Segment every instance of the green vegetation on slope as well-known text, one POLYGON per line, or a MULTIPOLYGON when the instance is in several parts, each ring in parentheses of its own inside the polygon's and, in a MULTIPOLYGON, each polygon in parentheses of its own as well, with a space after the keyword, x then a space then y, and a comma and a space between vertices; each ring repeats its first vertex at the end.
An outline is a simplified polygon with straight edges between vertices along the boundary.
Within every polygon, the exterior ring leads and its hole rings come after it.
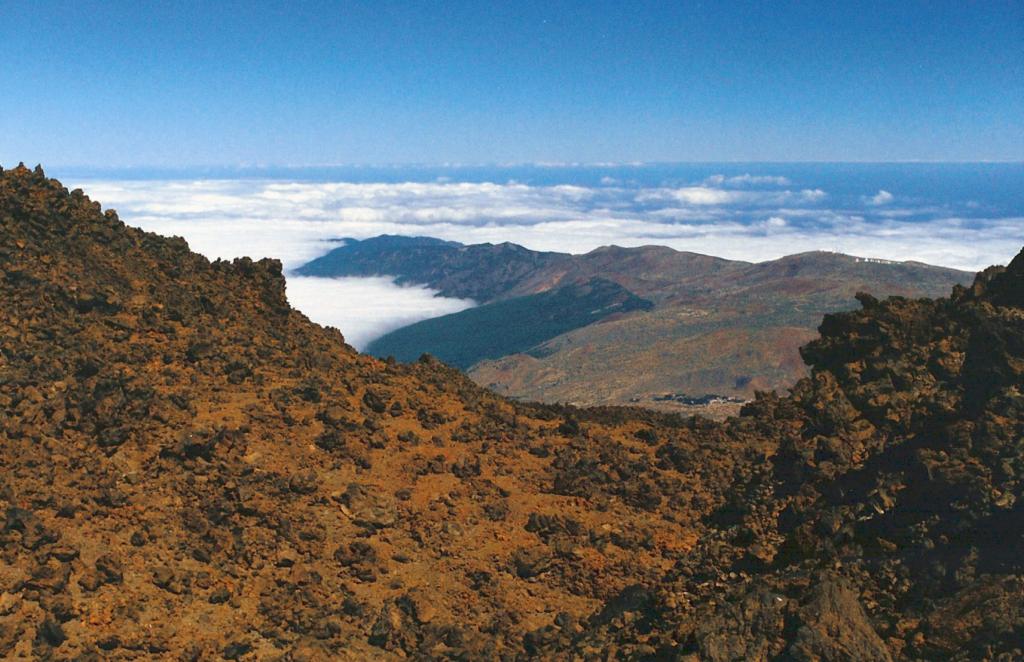
POLYGON ((635 295, 612 281, 596 278, 582 284, 569 286, 546 292, 493 303, 446 316, 425 320, 390 333, 370 344, 366 352, 379 356, 393 356, 402 361, 412 361, 423 353, 428 353, 453 366, 466 369, 480 361, 525 351, 556 336, 587 325, 613 314, 652 309, 652 303, 635 295))

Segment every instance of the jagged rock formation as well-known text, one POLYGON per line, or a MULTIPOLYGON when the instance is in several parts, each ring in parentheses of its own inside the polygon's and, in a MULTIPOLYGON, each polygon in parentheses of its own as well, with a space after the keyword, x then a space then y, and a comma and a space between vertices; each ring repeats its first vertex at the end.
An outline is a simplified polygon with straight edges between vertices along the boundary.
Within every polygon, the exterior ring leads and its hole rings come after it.
POLYGON ((762 393, 738 418, 722 423, 624 408, 577 409, 509 403, 431 359, 404 366, 356 354, 334 330, 314 326, 288 306, 277 262, 208 262, 183 243, 131 229, 80 193, 22 167, 0 173, 0 654, 10 659, 451 659, 804 660, 1019 659, 1024 653, 1024 494, 1024 254, 938 301, 861 297, 862 310, 828 316, 803 354, 812 370, 786 397, 762 393))

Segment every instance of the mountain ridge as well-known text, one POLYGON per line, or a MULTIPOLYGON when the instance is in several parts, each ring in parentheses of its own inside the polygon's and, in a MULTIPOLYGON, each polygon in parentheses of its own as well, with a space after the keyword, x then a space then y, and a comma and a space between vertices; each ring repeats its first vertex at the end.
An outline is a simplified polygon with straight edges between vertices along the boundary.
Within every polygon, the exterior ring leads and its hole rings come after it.
MULTIPOLYGON (((725 266, 738 269, 771 269, 773 265, 823 258, 841 264, 873 264, 895 267, 916 267, 929 271, 963 278, 969 272, 913 261, 899 261, 868 258, 827 251, 807 251, 761 262, 751 262, 727 259, 655 244, 632 247, 614 245, 602 246, 581 254, 534 251, 512 242, 471 244, 420 236, 382 235, 363 240, 345 239, 346 245, 334 249, 295 270, 301 275, 329 277, 338 276, 391 276, 401 283, 416 283, 437 289, 441 295, 475 299, 482 303, 514 292, 524 293, 514 287, 532 287, 518 283, 503 283, 503 287, 488 287, 489 297, 471 296, 470 290, 445 288, 445 279, 451 272, 477 268, 471 275, 477 279, 488 279, 490 265, 457 263, 438 274, 424 274, 419 269, 409 270, 409 264, 416 261, 401 253, 410 248, 436 248, 452 254, 494 252, 498 249, 526 256, 541 266, 557 268, 569 264, 585 264, 610 254, 620 259, 623 255, 638 259, 653 253, 699 263, 706 269, 708 265, 725 266)), ((550 277, 542 276, 539 281, 550 277)))
POLYGON ((756 390, 787 388, 806 374, 797 347, 815 337, 817 322, 825 312, 856 307, 855 295, 859 290, 906 296, 936 296, 970 280, 971 274, 929 265, 876 260, 821 251, 806 252, 760 263, 727 260, 662 246, 602 247, 585 254, 534 254, 520 246, 496 252, 492 244, 465 246, 444 243, 443 253, 412 254, 389 237, 337 249, 317 263, 323 275, 382 274, 388 272, 457 295, 469 294, 457 284, 471 285, 481 306, 408 326, 374 340, 367 349, 378 356, 392 355, 407 362, 426 352, 466 370, 479 383, 516 398, 582 404, 640 404, 678 410, 676 398, 664 399, 664 393, 695 397, 710 393, 748 400, 756 390), (596 278, 607 280, 653 305, 603 318, 570 313, 585 302, 542 310, 536 308, 541 293, 557 293, 550 300, 570 301, 574 289, 596 278), (537 343, 529 347, 502 340, 510 335, 502 325, 509 320, 537 343), (556 318, 564 307, 566 319, 558 326, 543 320, 556 318), (453 339, 482 350, 463 353, 453 339), (507 315, 516 308, 533 313, 507 315))
POLYGON ((567 254, 535 252, 507 242, 500 244, 480 244, 471 246, 425 237, 405 237, 393 235, 383 235, 367 240, 347 240, 345 244, 298 268, 295 273, 306 276, 393 276, 399 284, 409 283, 426 284, 443 296, 486 301, 495 298, 514 286, 524 277, 538 268, 563 260, 567 254), (487 279, 480 278, 481 269, 496 256, 504 258, 506 262, 501 270, 489 271, 487 279), (410 270, 402 271, 397 268, 397 260, 407 263, 412 256, 415 266, 410 270), (437 265, 442 258, 452 264, 437 265), (383 273, 390 270, 397 273, 383 273))

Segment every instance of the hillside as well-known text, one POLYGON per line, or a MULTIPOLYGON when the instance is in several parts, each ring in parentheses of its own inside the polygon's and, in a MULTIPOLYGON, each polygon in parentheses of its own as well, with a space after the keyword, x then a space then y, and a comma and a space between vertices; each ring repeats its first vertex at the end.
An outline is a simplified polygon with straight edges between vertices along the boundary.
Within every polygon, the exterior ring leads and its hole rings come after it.
POLYGON ((113 212, 35 171, 19 168, 0 172, 0 644, 4 659, 106 660, 153 659, 307 660, 422 659, 820 660, 1017 659, 1024 655, 1024 483, 1024 251, 1006 268, 992 268, 945 300, 861 299, 861 310, 825 317, 819 337, 801 352, 812 370, 787 396, 762 395, 725 424, 628 408, 583 409, 519 404, 497 396, 433 360, 401 365, 354 353, 338 332, 314 325, 288 306, 279 262, 208 262, 182 242, 127 228, 113 212))
POLYGON ((395 275, 400 282, 420 282, 451 296, 472 296, 483 305, 394 331, 373 342, 366 351, 409 361, 426 352, 467 371, 474 380, 500 393, 522 399, 583 405, 636 403, 670 409, 682 409, 663 394, 719 394, 748 400, 759 389, 785 389, 807 374, 797 348, 814 337, 823 313, 855 308, 857 291, 911 297, 944 295, 953 285, 969 283, 972 274, 918 263, 894 263, 823 252, 804 253, 762 263, 732 261, 655 246, 635 248, 604 247, 583 255, 536 253, 511 244, 468 246, 426 238, 381 237, 345 245, 304 267, 301 273, 323 275, 395 275), (624 294, 654 304, 622 308, 594 305, 592 300, 572 301, 593 278, 617 284, 624 294))
POLYGON ((299 275, 327 277, 391 275, 401 284, 409 283, 426 284, 443 296, 488 301, 498 298, 541 270, 569 259, 569 254, 535 252, 510 243, 467 245, 425 237, 382 236, 364 240, 346 239, 341 246, 297 269, 299 275))
POLYGON ((504 300, 458 313, 425 320, 397 330, 370 344, 365 351, 378 356, 393 356, 400 361, 414 361, 429 347, 428 352, 463 371, 484 360, 500 358, 510 353, 524 352, 551 339, 608 317, 652 308, 654 304, 635 295, 616 283, 598 277, 588 281, 538 293, 504 300))

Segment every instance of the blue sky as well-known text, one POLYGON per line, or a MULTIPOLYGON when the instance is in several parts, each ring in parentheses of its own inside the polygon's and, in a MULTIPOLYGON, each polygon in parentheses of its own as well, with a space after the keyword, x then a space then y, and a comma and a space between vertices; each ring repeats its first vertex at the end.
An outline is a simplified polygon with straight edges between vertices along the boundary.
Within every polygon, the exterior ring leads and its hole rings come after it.
POLYGON ((1024 156, 1024 2, 734 2, 404 2, 326 3, 0 2, 0 37, 5 56, 0 67, 0 163, 99 166, 250 164, 868 160, 1023 160, 1024 156))

